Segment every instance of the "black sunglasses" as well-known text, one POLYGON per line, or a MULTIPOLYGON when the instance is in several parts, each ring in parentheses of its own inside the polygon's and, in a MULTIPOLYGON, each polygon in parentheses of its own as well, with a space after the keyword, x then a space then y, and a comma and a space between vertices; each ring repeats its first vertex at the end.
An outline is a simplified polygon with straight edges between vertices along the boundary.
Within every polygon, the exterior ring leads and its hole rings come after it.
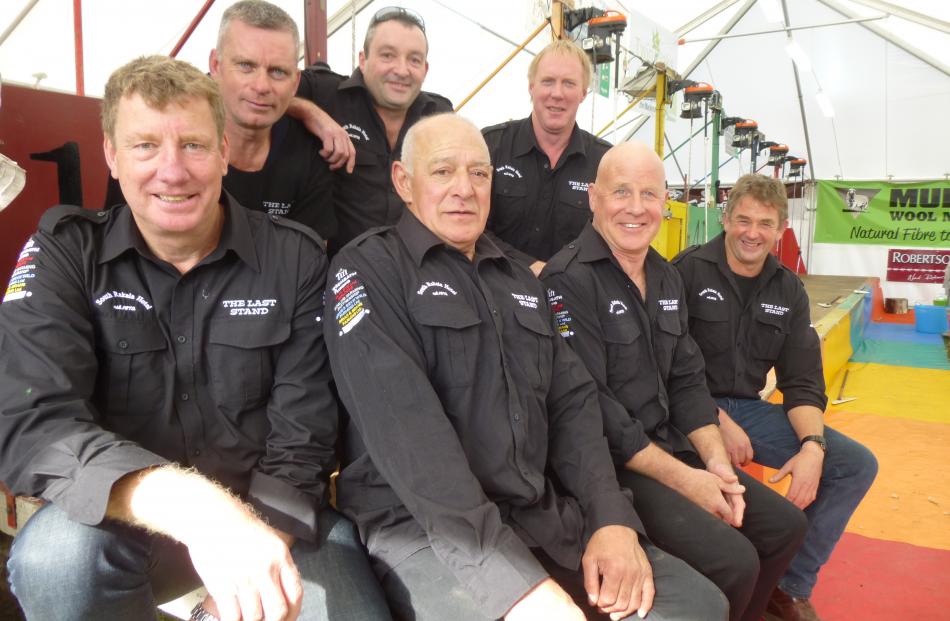
POLYGON ((381 9, 375 13, 370 22, 371 27, 383 22, 395 19, 405 19, 415 24, 425 33, 425 26, 423 18, 415 11, 401 7, 395 6, 389 6, 381 9))

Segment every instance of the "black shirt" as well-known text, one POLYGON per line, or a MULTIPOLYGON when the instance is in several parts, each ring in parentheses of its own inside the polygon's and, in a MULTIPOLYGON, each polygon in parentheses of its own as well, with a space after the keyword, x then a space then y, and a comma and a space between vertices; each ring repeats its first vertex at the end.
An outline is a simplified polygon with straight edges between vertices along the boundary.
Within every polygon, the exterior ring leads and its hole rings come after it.
MULTIPOLYGON (((333 176, 326 162, 320 155, 321 143, 300 122, 285 115, 271 127, 271 147, 263 167, 259 171, 247 172, 228 164, 228 171, 223 180, 223 187, 242 205, 255 211, 286 217, 306 225, 318 232, 326 240, 337 232, 332 200, 333 176)), ((111 206, 126 203, 117 180, 109 176, 105 206, 111 206)))
POLYGON ((313 101, 333 118, 348 133, 356 150, 356 165, 352 174, 340 168, 335 176, 334 201, 339 232, 330 245, 334 249, 340 248, 361 233, 372 227, 397 223, 404 205, 391 183, 391 164, 400 158, 402 145, 406 133, 411 126, 423 117, 452 110, 451 102, 442 96, 422 90, 408 110, 394 148, 389 147, 384 124, 374 106, 372 97, 365 85, 361 71, 357 68, 349 78, 332 72, 324 65, 314 65, 302 71, 297 96, 313 101))
POLYGON ((827 403, 819 337, 810 322, 809 302, 802 281, 770 254, 748 299, 743 303, 736 279, 726 260, 723 233, 705 244, 684 250, 673 262, 683 277, 689 314, 690 331, 702 351, 706 364, 707 382, 712 396, 757 399, 766 382, 768 371, 775 366, 777 386, 782 393, 786 411, 798 405, 813 405, 823 411, 827 403))
POLYGON ((325 501, 328 477, 335 465, 334 446, 338 424, 322 330, 323 293, 327 260, 318 238, 309 228, 275 216, 266 216, 225 200, 225 220, 218 247, 185 275, 151 254, 125 205, 101 212, 60 206, 46 212, 35 235, 26 243, 0 312, 0 477, 18 494, 40 496, 59 505, 77 522, 96 525, 103 519, 113 482, 128 473, 168 461, 194 467, 252 502, 273 526, 310 541, 315 538, 317 508, 325 501))
POLYGON ((273 215, 286 217, 311 227, 326 240, 336 234, 336 223, 332 200, 333 176, 326 162, 320 154, 321 142, 306 130, 300 122, 285 115, 271 129, 271 147, 263 167, 259 171, 247 172, 229 165, 227 174, 223 181, 224 187, 243 205, 251 209, 273 215))
POLYGON ((595 180, 598 165, 611 144, 575 126, 568 144, 553 170, 547 157, 537 143, 530 117, 482 129, 494 168, 491 211, 487 228, 501 239, 534 259, 546 261, 567 243, 575 239, 591 216, 587 188, 595 180))
POLYGON ((568 245, 548 262, 542 274, 559 332, 585 362, 600 390, 605 429, 615 463, 621 466, 648 444, 644 435, 669 452, 692 452, 693 448, 686 435, 701 427, 717 423, 717 408, 705 384, 703 359, 697 346, 688 333, 683 287, 678 272, 651 247, 645 261, 646 299, 642 298, 639 289, 625 273, 598 232, 589 223, 575 242, 568 245))
POLYGON ((589 534, 608 523, 640 527, 630 499, 619 488, 603 434, 595 385, 579 360, 553 331, 542 284, 527 269, 508 260, 485 235, 478 239, 474 262, 442 243, 407 210, 397 225, 367 233, 339 252, 333 261, 326 305, 327 341, 339 393, 352 418, 347 434, 346 464, 337 481, 339 507, 356 522, 381 573, 427 545, 468 590, 490 618, 498 618, 546 575, 528 547, 539 546, 560 565, 576 570, 589 534))

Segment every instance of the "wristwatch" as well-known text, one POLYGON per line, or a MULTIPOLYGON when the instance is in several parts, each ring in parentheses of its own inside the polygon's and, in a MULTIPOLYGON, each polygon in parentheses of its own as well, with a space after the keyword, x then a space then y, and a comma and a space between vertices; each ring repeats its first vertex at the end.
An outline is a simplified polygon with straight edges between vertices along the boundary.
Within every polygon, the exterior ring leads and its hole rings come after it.
POLYGON ((218 618, 204 609, 201 602, 198 602, 191 611, 191 616, 189 617, 189 621, 218 621, 218 618))
POLYGON ((809 435, 802 438, 801 443, 802 447, 806 442, 812 441, 819 445, 823 452, 827 452, 827 444, 824 436, 820 435, 809 435))

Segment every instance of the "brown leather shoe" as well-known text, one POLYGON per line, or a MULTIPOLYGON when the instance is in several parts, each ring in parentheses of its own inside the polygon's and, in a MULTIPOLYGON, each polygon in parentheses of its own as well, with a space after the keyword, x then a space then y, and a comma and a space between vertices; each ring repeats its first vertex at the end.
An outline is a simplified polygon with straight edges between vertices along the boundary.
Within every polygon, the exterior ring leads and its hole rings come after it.
POLYGON ((822 621, 807 598, 793 598, 777 587, 773 591, 767 606, 765 618, 768 621, 822 621))

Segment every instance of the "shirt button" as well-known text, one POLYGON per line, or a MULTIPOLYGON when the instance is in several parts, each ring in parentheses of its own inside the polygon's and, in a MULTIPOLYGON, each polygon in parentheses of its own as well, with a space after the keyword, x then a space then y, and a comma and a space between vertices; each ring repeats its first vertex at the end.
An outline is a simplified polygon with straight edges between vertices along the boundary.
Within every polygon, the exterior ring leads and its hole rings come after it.
POLYGON ((101 211, 97 212, 97 214, 98 217, 105 217, 107 214, 107 212, 105 211, 101 211))
POLYGON ((522 470, 521 473, 525 478, 528 478, 530 475, 530 473, 526 470, 522 470))
POLYGON ((535 232, 540 232, 540 227, 536 227, 534 228, 535 232))
POLYGON ((520 421, 520 414, 517 412, 516 411, 513 415, 514 420, 516 421, 520 421))
POLYGON ((186 336, 180 335, 177 338, 177 342, 181 344, 184 344, 187 340, 186 336))
POLYGON ((196 448, 196 449, 193 450, 193 456, 195 456, 196 457, 201 455, 201 449, 196 448))
POLYGON ((180 397, 182 401, 188 401, 189 399, 190 398, 188 393, 182 393, 180 397))
POLYGON ((125 340, 119 340, 117 344, 119 348, 124 350, 128 348, 128 342, 125 340))
POLYGON ((274 222, 276 222, 281 218, 277 215, 275 214, 271 214, 273 215, 270 215, 270 219, 274 222))
POLYGON ((549 163, 545 162, 543 165, 543 169, 548 170, 550 167, 549 163))
POLYGON ((498 313, 497 309, 493 308, 492 307, 491 312, 492 314, 497 316, 498 314, 498 313))

